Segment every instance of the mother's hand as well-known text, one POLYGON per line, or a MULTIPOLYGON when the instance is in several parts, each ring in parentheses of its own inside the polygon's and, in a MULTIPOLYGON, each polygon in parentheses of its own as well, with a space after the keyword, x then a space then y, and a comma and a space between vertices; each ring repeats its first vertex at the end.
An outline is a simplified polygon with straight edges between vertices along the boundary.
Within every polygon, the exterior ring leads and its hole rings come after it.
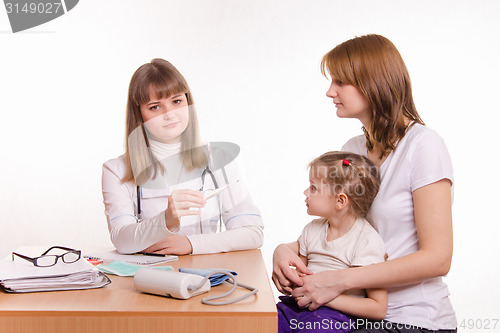
POLYGON ((343 276, 346 270, 339 271, 325 271, 312 275, 302 276, 303 285, 294 289, 291 294, 296 300, 300 308, 307 308, 312 311, 316 310, 319 307, 333 300, 345 291, 343 281, 345 281, 343 276))
POLYGON ((300 257, 297 255, 298 251, 298 244, 296 243, 282 244, 275 249, 273 256, 273 270, 272 279, 278 290, 279 291, 284 294, 290 294, 292 291, 294 286, 302 286, 302 278, 298 275, 309 274, 313 274, 306 266, 300 257))

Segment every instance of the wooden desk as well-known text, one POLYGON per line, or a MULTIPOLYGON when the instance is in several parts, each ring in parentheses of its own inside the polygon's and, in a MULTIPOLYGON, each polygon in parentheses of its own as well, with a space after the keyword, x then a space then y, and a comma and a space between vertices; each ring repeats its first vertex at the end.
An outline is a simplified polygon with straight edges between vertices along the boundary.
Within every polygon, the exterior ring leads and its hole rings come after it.
MULTIPOLYGON (((178 261, 168 263, 176 269, 181 267, 230 269, 238 273, 237 278, 239 282, 258 288, 259 292, 254 296, 232 305, 212 306, 202 304, 201 299, 206 296, 219 294, 231 289, 228 283, 212 288, 210 292, 185 300, 180 300, 140 293, 134 288, 133 278, 110 276, 112 283, 106 287, 90 290, 66 291, 20 294, 9 294, 0 292, 0 333, 12 333, 23 332, 52 333, 107 332, 105 333, 144 332, 151 333, 162 332, 277 332, 277 316, 274 298, 260 250, 244 251, 210 255, 181 256, 178 261)), ((246 289, 238 288, 229 298, 246 293, 246 289)))

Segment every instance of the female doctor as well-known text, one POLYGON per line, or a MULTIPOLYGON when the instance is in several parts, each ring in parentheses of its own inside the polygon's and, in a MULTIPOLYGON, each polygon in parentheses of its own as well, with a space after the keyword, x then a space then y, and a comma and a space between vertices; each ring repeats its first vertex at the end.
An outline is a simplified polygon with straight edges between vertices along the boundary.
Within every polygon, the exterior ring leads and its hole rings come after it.
POLYGON ((252 249, 263 246, 263 225, 260 213, 253 203, 241 179, 234 162, 226 157, 231 154, 223 149, 213 149, 201 143, 197 118, 190 90, 184 77, 171 63, 162 59, 154 59, 135 70, 129 86, 126 121, 126 151, 124 155, 108 161, 103 165, 102 190, 110 237, 119 253, 132 253, 141 251, 175 255, 212 253, 252 249), (230 184, 228 188, 212 198, 205 200, 203 193, 230 184))

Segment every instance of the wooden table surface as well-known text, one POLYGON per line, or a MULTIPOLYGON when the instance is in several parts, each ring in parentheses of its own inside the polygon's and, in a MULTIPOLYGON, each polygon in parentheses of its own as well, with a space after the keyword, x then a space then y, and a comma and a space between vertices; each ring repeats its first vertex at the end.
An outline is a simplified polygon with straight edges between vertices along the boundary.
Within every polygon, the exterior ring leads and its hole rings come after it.
MULTIPOLYGON (((48 332, 52 333, 65 332, 149 332, 205 332, 277 332, 277 317, 275 301, 260 250, 251 250, 219 254, 205 255, 180 256, 178 261, 167 263, 176 269, 180 267, 193 268, 216 268, 232 270, 238 273, 237 281, 255 287, 259 290, 257 294, 235 304, 219 306, 203 305, 201 299, 208 296, 220 294, 230 289, 231 285, 226 283, 213 288, 207 293, 193 297, 188 300, 181 300, 141 293, 135 289, 132 277, 109 276, 113 283, 105 287, 97 289, 19 294, 0 293, 0 332, 48 332)), ((230 299, 249 291, 238 287, 235 292, 225 299, 230 299)))

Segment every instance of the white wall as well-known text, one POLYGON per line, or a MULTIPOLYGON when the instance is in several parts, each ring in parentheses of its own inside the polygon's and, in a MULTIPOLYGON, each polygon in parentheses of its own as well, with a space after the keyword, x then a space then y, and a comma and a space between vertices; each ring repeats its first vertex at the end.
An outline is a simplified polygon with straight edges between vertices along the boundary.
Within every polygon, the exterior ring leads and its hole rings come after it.
POLYGON ((337 119, 330 99, 325 96, 329 83, 319 72, 320 57, 337 44, 357 35, 376 33, 384 35, 393 41, 403 55, 412 77, 417 107, 428 126, 438 131, 446 140, 455 165, 456 189, 454 208, 455 253, 452 270, 447 278, 459 320, 499 318, 500 292, 496 282, 500 273, 499 218, 496 210, 499 183, 494 162, 499 119, 498 88, 500 45, 498 41, 500 2, 494 0, 444 1, 354 0, 279 1, 111 0, 82 0, 72 11, 56 20, 22 33, 12 34, 5 11, 0 8, 0 110, 3 122, 0 132, 0 176, 2 180, 0 196, 0 257, 20 246, 64 244, 77 247, 110 245, 100 191, 101 164, 123 152, 125 99, 129 79, 137 67, 155 57, 162 57, 174 63, 186 77, 192 88, 205 137, 212 141, 233 141, 242 147, 241 164, 251 191, 265 218, 266 225, 263 251, 270 274, 272 251, 277 244, 295 239, 307 221, 302 192, 307 185, 307 163, 314 157, 328 150, 339 149, 345 140, 361 132, 358 121, 337 119))

